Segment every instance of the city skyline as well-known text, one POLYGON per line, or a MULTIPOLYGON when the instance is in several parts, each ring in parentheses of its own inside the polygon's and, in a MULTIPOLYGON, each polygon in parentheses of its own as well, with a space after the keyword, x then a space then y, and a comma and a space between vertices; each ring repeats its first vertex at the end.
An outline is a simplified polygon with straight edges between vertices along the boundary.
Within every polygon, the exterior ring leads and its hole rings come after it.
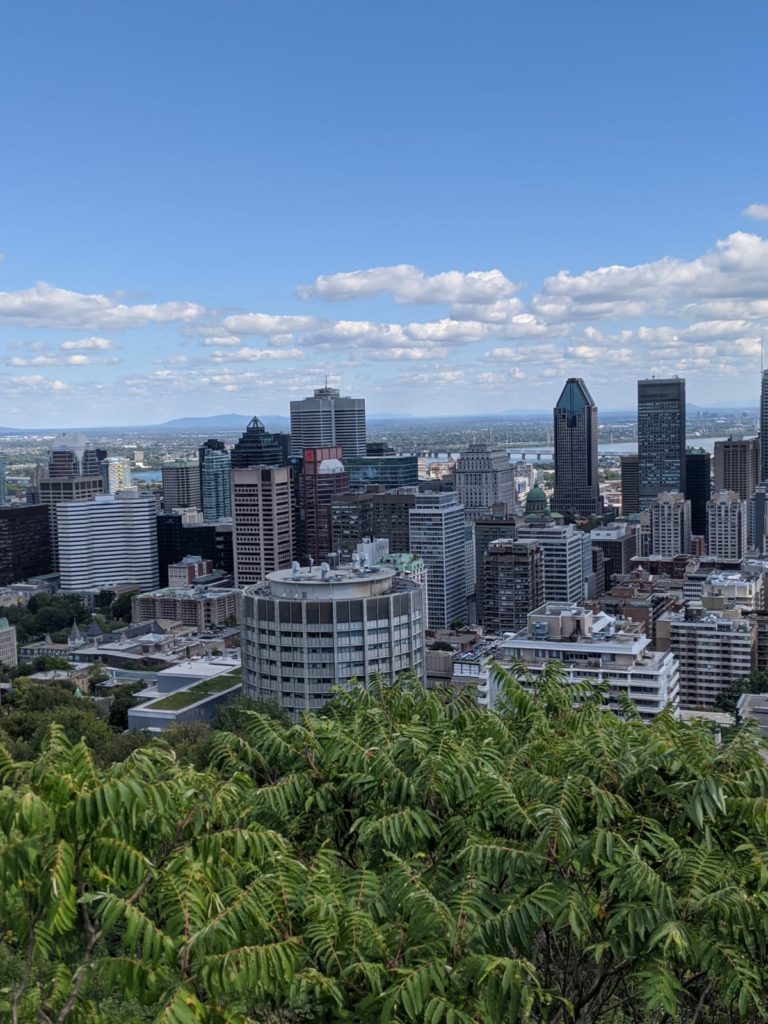
POLYGON ((196 4, 157 10, 140 0, 120 17, 79 0, 65 10, 39 0, 39 21, 20 9, 9 11, 0 79, 12 97, 4 126, 7 154, 0 171, 0 253, 0 426, 145 424, 197 412, 278 415, 324 382, 367 398, 369 414, 435 415, 546 409, 559 380, 584 377, 600 409, 630 408, 638 377, 682 375, 695 402, 758 401, 761 339, 768 320, 768 196, 762 175, 768 140, 750 128, 761 120, 761 29, 768 25, 765 6, 748 1, 731 20, 691 19, 685 9, 650 2, 642 17, 606 2, 579 9, 489 2, 475 19, 436 0, 380 12, 368 5, 288 3, 268 13, 238 1, 217 12, 196 4), (31 46, 39 57, 34 76, 25 62, 31 46), (654 58, 664 74, 647 73, 654 58))

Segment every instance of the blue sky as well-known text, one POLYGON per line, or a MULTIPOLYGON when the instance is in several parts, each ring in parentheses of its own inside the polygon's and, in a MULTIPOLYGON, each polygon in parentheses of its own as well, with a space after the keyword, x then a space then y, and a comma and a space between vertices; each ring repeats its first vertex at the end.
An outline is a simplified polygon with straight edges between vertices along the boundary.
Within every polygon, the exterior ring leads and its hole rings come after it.
POLYGON ((761 330, 768 326, 768 164, 764 65, 768 9, 762 1, 730 4, 448 0, 325 2, 31 2, 4 9, 0 58, 0 424, 53 426, 151 422, 189 413, 282 413, 328 373, 347 392, 366 396, 371 413, 468 413, 550 407, 566 375, 583 376, 603 408, 631 407, 636 378, 652 372, 685 374, 692 402, 756 400, 761 330))

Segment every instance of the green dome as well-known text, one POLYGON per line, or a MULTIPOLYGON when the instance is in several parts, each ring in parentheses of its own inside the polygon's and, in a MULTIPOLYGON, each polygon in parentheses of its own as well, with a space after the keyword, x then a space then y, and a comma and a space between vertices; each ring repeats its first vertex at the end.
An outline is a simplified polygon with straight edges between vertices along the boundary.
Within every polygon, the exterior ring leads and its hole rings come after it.
POLYGON ((525 507, 526 509, 526 514, 534 512, 544 512, 548 510, 548 501, 546 495, 540 487, 534 486, 527 494, 525 507))

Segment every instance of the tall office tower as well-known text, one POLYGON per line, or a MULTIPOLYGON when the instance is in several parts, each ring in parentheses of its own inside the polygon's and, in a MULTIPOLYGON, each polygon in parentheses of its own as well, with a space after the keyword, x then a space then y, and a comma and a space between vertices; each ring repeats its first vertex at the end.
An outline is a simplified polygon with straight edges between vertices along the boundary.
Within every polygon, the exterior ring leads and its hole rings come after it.
POLYGON ((61 501, 86 500, 105 491, 98 453, 82 433, 58 435, 54 440, 49 453, 47 465, 37 478, 36 489, 39 502, 50 507, 49 522, 53 570, 58 571, 58 523, 55 510, 61 501))
POLYGON ((597 408, 583 380, 579 378, 569 378, 566 383, 554 409, 554 451, 555 479, 552 510, 563 514, 584 517, 597 515, 602 511, 598 478, 598 451, 597 447, 598 425, 597 408))
POLYGON ((287 466, 232 468, 232 513, 235 585, 240 587, 261 582, 272 572, 291 567, 295 551, 293 500, 291 469, 287 466))
POLYGON ((333 550, 332 515, 332 504, 334 499, 347 491, 348 479, 342 460, 342 450, 339 446, 304 449, 301 482, 303 521, 301 552, 319 562, 325 561, 333 550))
POLYGON ((496 632, 515 632, 525 628, 528 614, 544 602, 544 565, 542 549, 536 541, 514 541, 499 539, 491 542, 484 557, 485 582, 482 621, 486 629, 496 632))
POLYGON ((748 548, 761 555, 766 549, 766 540, 768 533, 768 484, 762 484, 757 486, 748 501, 748 548))
POLYGON ((105 588, 114 585, 127 584, 150 588, 158 586, 158 567, 156 521, 156 505, 153 497, 143 497, 137 490, 126 490, 114 495, 100 495, 85 501, 62 502, 55 508, 58 525, 59 561, 62 592, 74 592, 105 588))
POLYGON ((104 492, 108 494, 115 494, 119 491, 130 487, 132 479, 131 475, 132 461, 122 457, 106 457, 100 464, 104 485, 104 492))
POLYGON ((768 480, 768 370, 763 370, 761 377, 761 389, 760 402, 759 425, 760 463, 759 482, 762 483, 768 480))
POLYGON ((0 452, 0 508, 7 504, 8 499, 7 494, 7 485, 6 481, 7 469, 7 457, 0 452))
POLYGON ((73 478, 97 475, 100 473, 100 460, 106 456, 106 452, 100 449, 95 449, 85 435, 79 432, 71 434, 63 433, 55 438, 49 450, 46 476, 51 479, 73 478))
POLYGON ((347 492, 337 495, 332 501, 331 513, 332 527, 332 550, 344 558, 350 558, 361 541, 368 537, 384 538, 388 540, 390 551, 404 553, 410 551, 409 511, 416 503, 415 492, 401 493, 390 493, 379 490, 362 493, 347 492))
POLYGON ((461 453, 454 470, 454 482, 459 501, 464 505, 466 520, 471 521, 490 514, 493 506, 502 505, 506 512, 512 513, 515 508, 515 490, 514 469, 505 450, 492 448, 486 443, 470 444, 466 451, 461 453))
POLYGON ((257 417, 253 417, 240 438, 231 450, 231 466, 233 470, 258 466, 272 466, 285 465, 287 461, 285 446, 280 440, 280 436, 268 432, 261 421, 257 417))
POLYGON ((504 539, 511 543, 516 539, 516 519, 512 516, 507 515, 501 506, 497 506, 495 513, 475 520, 474 525, 475 559, 476 570, 475 593, 475 601, 478 624, 484 624, 485 602, 485 556, 492 541, 504 539))
POLYGON ((707 550, 709 555, 719 560, 741 561, 745 557, 747 546, 747 503, 734 491, 723 490, 716 493, 707 504, 707 550))
POLYGON ((625 523, 613 523, 607 526, 594 529, 590 533, 593 550, 601 550, 604 560, 605 588, 610 588, 612 575, 623 575, 632 571, 631 559, 638 553, 637 549, 638 531, 625 523))
POLYGON ((242 620, 244 693, 251 698, 278 701, 293 717, 304 711, 320 709, 332 696, 333 687, 350 683, 354 679, 366 686, 375 674, 392 686, 400 674, 411 669, 421 681, 425 675, 423 588, 417 581, 398 575, 393 567, 380 565, 362 570, 357 566, 343 565, 331 571, 305 568, 271 572, 263 583, 248 588, 244 594, 242 620))
POLYGON ((651 378, 638 381, 638 422, 639 498, 641 511, 648 509, 660 492, 686 492, 685 442, 686 420, 685 379, 675 377, 670 379, 651 378))
POLYGON ((189 510, 185 512, 162 513, 157 516, 158 559, 160 587, 169 586, 169 566, 188 556, 196 556, 212 561, 215 569, 230 573, 234 573, 232 524, 228 522, 207 523, 201 522, 201 514, 189 510))
POLYGON ((640 509, 639 490, 639 456, 635 454, 620 455, 621 489, 621 512, 623 516, 639 513, 640 509))
POLYGON ((226 445, 224 441, 216 438, 208 438, 198 449, 198 462, 201 468, 205 459, 209 453, 216 452, 226 452, 226 445))
POLYGON ((454 492, 418 493, 415 504, 409 511, 410 552, 423 560, 427 571, 429 628, 449 628, 454 621, 465 622, 467 614, 464 515, 464 509, 454 492))
POLYGON ((681 492, 661 492, 650 506, 650 536, 651 554, 672 557, 681 554, 691 554, 691 505, 681 492))
POLYGON ((581 532, 573 525, 565 525, 560 521, 547 515, 527 514, 525 520, 517 529, 517 539, 536 541, 542 549, 544 565, 544 586, 545 600, 567 603, 578 603, 583 600, 585 590, 584 551, 581 532))
POLYGON ((0 508, 0 586, 22 581, 30 577, 51 573, 53 563, 49 519, 51 509, 46 505, 18 505, 0 508))
POLYGON ((711 455, 702 448, 688 448, 685 455, 686 477, 685 497, 691 501, 691 533, 697 536, 705 536, 707 524, 707 504, 712 494, 711 477, 711 455))
POLYGON ((228 452, 217 450, 210 450, 200 464, 201 492, 203 516, 206 522, 213 522, 231 517, 231 458, 228 452))
POLYGON ((716 441, 714 445, 714 491, 735 491, 743 501, 748 499, 761 481, 759 477, 760 469, 760 443, 758 438, 738 439, 731 437, 724 441, 716 441))
POLYGON ((341 446, 344 458, 361 458, 366 456, 366 431, 365 400, 341 396, 338 388, 326 387, 315 389, 313 397, 290 402, 291 442, 291 453, 299 457, 303 449, 309 447, 341 446))
POLYGON ((167 511, 186 508, 202 509, 200 471, 198 462, 179 462, 162 466, 163 508, 167 511))
MULTIPOLYGON (((402 487, 418 487, 418 457, 414 455, 397 455, 393 453, 384 455, 368 455, 363 458, 342 458, 349 478, 349 490, 361 492, 373 485, 381 486, 388 490, 396 490, 402 487)), ((373 446, 367 445, 368 450, 373 446)))

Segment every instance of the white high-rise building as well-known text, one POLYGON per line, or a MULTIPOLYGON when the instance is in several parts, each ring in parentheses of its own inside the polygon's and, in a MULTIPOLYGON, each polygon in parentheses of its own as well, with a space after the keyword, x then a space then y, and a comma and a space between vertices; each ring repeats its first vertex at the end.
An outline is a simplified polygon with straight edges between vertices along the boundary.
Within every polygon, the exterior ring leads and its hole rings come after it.
POLYGON ((101 471, 103 476, 105 493, 113 495, 121 490, 131 487, 132 479, 131 473, 132 465, 131 460, 123 457, 109 457, 101 461, 101 471))
POLYGON ((718 492, 707 504, 707 544, 708 554, 720 560, 740 561, 745 557, 747 546, 747 503, 734 491, 724 490, 718 492))
POLYGON ((155 498, 141 496, 137 490, 126 490, 113 495, 98 495, 90 500, 61 502, 56 507, 60 580, 61 591, 73 592, 104 588, 114 585, 134 585, 138 588, 149 588, 158 586, 158 564, 155 498))
MULTIPOLYGON (((578 603, 584 599, 585 579, 585 547, 583 539, 586 535, 572 525, 564 525, 561 520, 530 514, 517 529, 517 539, 535 541, 541 546, 544 568, 544 594, 547 601, 578 603)), ((591 563, 588 570, 591 574, 591 563)))
POLYGON ((337 446, 342 447, 343 459, 366 457, 366 427, 365 400, 341 396, 338 388, 326 387, 315 389, 313 397, 290 402, 291 438, 291 455, 301 457, 305 448, 337 446))
POLYGON ((467 590, 464 509, 453 492, 418 493, 416 505, 409 510, 410 552, 423 560, 427 573, 429 628, 448 629, 454 621, 467 622, 467 590))
POLYGON ((691 552, 691 502, 680 492, 661 492, 650 505, 651 555, 670 557, 691 552))
POLYGON ((454 470, 454 481, 459 500, 464 507, 466 520, 470 521, 490 515, 494 506, 503 505, 503 512, 513 512, 515 507, 515 488, 514 469, 505 450, 493 450, 487 443, 470 444, 468 449, 461 453, 454 470))

